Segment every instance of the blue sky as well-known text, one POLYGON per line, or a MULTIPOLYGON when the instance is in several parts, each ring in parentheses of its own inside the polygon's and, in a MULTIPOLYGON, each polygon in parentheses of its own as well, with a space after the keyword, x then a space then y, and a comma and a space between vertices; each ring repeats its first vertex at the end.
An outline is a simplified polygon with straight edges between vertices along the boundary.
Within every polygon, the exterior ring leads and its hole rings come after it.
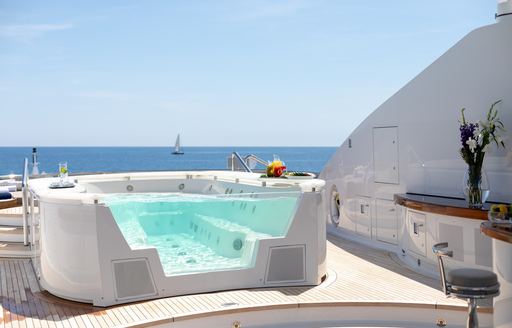
POLYGON ((82 1, 0 1, 0 88, 1 146, 167 146, 174 143, 176 133, 181 133, 183 145, 195 146, 338 146, 367 115, 473 28, 493 23, 496 2, 492 0, 383 1, 379 0, 299 1, 82 1))

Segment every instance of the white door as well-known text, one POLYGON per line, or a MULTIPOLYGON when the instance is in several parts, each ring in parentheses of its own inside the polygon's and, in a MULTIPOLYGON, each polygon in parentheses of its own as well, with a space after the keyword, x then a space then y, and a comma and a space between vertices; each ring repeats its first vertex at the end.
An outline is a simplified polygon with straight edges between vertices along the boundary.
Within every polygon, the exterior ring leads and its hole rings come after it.
POLYGON ((374 181, 377 183, 399 184, 398 149, 398 127, 375 127, 373 130, 373 155, 375 175, 374 181))

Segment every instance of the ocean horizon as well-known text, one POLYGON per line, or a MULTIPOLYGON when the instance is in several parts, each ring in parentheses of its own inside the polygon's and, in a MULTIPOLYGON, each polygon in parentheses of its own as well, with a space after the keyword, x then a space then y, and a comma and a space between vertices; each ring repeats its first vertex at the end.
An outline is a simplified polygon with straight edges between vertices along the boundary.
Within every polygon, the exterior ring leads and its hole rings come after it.
MULTIPOLYGON (((320 172, 338 147, 253 147, 249 146, 239 147, 232 146, 214 147, 183 147, 184 155, 172 155, 172 147, 154 147, 106 146, 102 147, 80 146, 66 146, 62 147, 37 147, 38 160, 40 173, 57 174, 59 162, 67 162, 70 174, 89 172, 161 171, 226 169, 228 158, 234 150, 242 156, 253 154, 267 161, 271 161, 275 154, 283 161, 289 170, 298 171, 320 172)), ((17 174, 22 174, 24 158, 28 158, 30 164, 32 160, 32 147, 0 147, 0 175, 17 174)))

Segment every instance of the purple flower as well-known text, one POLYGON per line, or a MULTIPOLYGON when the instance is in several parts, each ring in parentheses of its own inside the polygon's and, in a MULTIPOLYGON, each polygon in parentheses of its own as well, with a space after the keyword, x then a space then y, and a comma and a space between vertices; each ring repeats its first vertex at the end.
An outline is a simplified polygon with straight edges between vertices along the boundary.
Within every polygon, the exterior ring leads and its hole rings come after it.
POLYGON ((467 146, 467 142, 469 139, 474 137, 475 130, 478 129, 478 124, 471 123, 467 123, 465 124, 461 124, 460 129, 461 137, 461 141, 462 147, 466 147, 467 146))

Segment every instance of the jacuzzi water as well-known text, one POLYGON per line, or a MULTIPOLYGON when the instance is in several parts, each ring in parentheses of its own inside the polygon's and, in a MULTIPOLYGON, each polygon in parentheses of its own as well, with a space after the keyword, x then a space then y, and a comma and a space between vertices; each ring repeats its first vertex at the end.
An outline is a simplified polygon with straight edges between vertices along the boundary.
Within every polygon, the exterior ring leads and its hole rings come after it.
POLYGON ((133 249, 155 247, 159 254, 165 275, 171 275, 198 272, 248 268, 254 266, 254 249, 260 239, 285 236, 293 216, 300 192, 288 192, 284 193, 243 194, 231 195, 204 195, 179 193, 161 194, 113 194, 105 197, 103 201, 110 209, 128 245, 133 249))

